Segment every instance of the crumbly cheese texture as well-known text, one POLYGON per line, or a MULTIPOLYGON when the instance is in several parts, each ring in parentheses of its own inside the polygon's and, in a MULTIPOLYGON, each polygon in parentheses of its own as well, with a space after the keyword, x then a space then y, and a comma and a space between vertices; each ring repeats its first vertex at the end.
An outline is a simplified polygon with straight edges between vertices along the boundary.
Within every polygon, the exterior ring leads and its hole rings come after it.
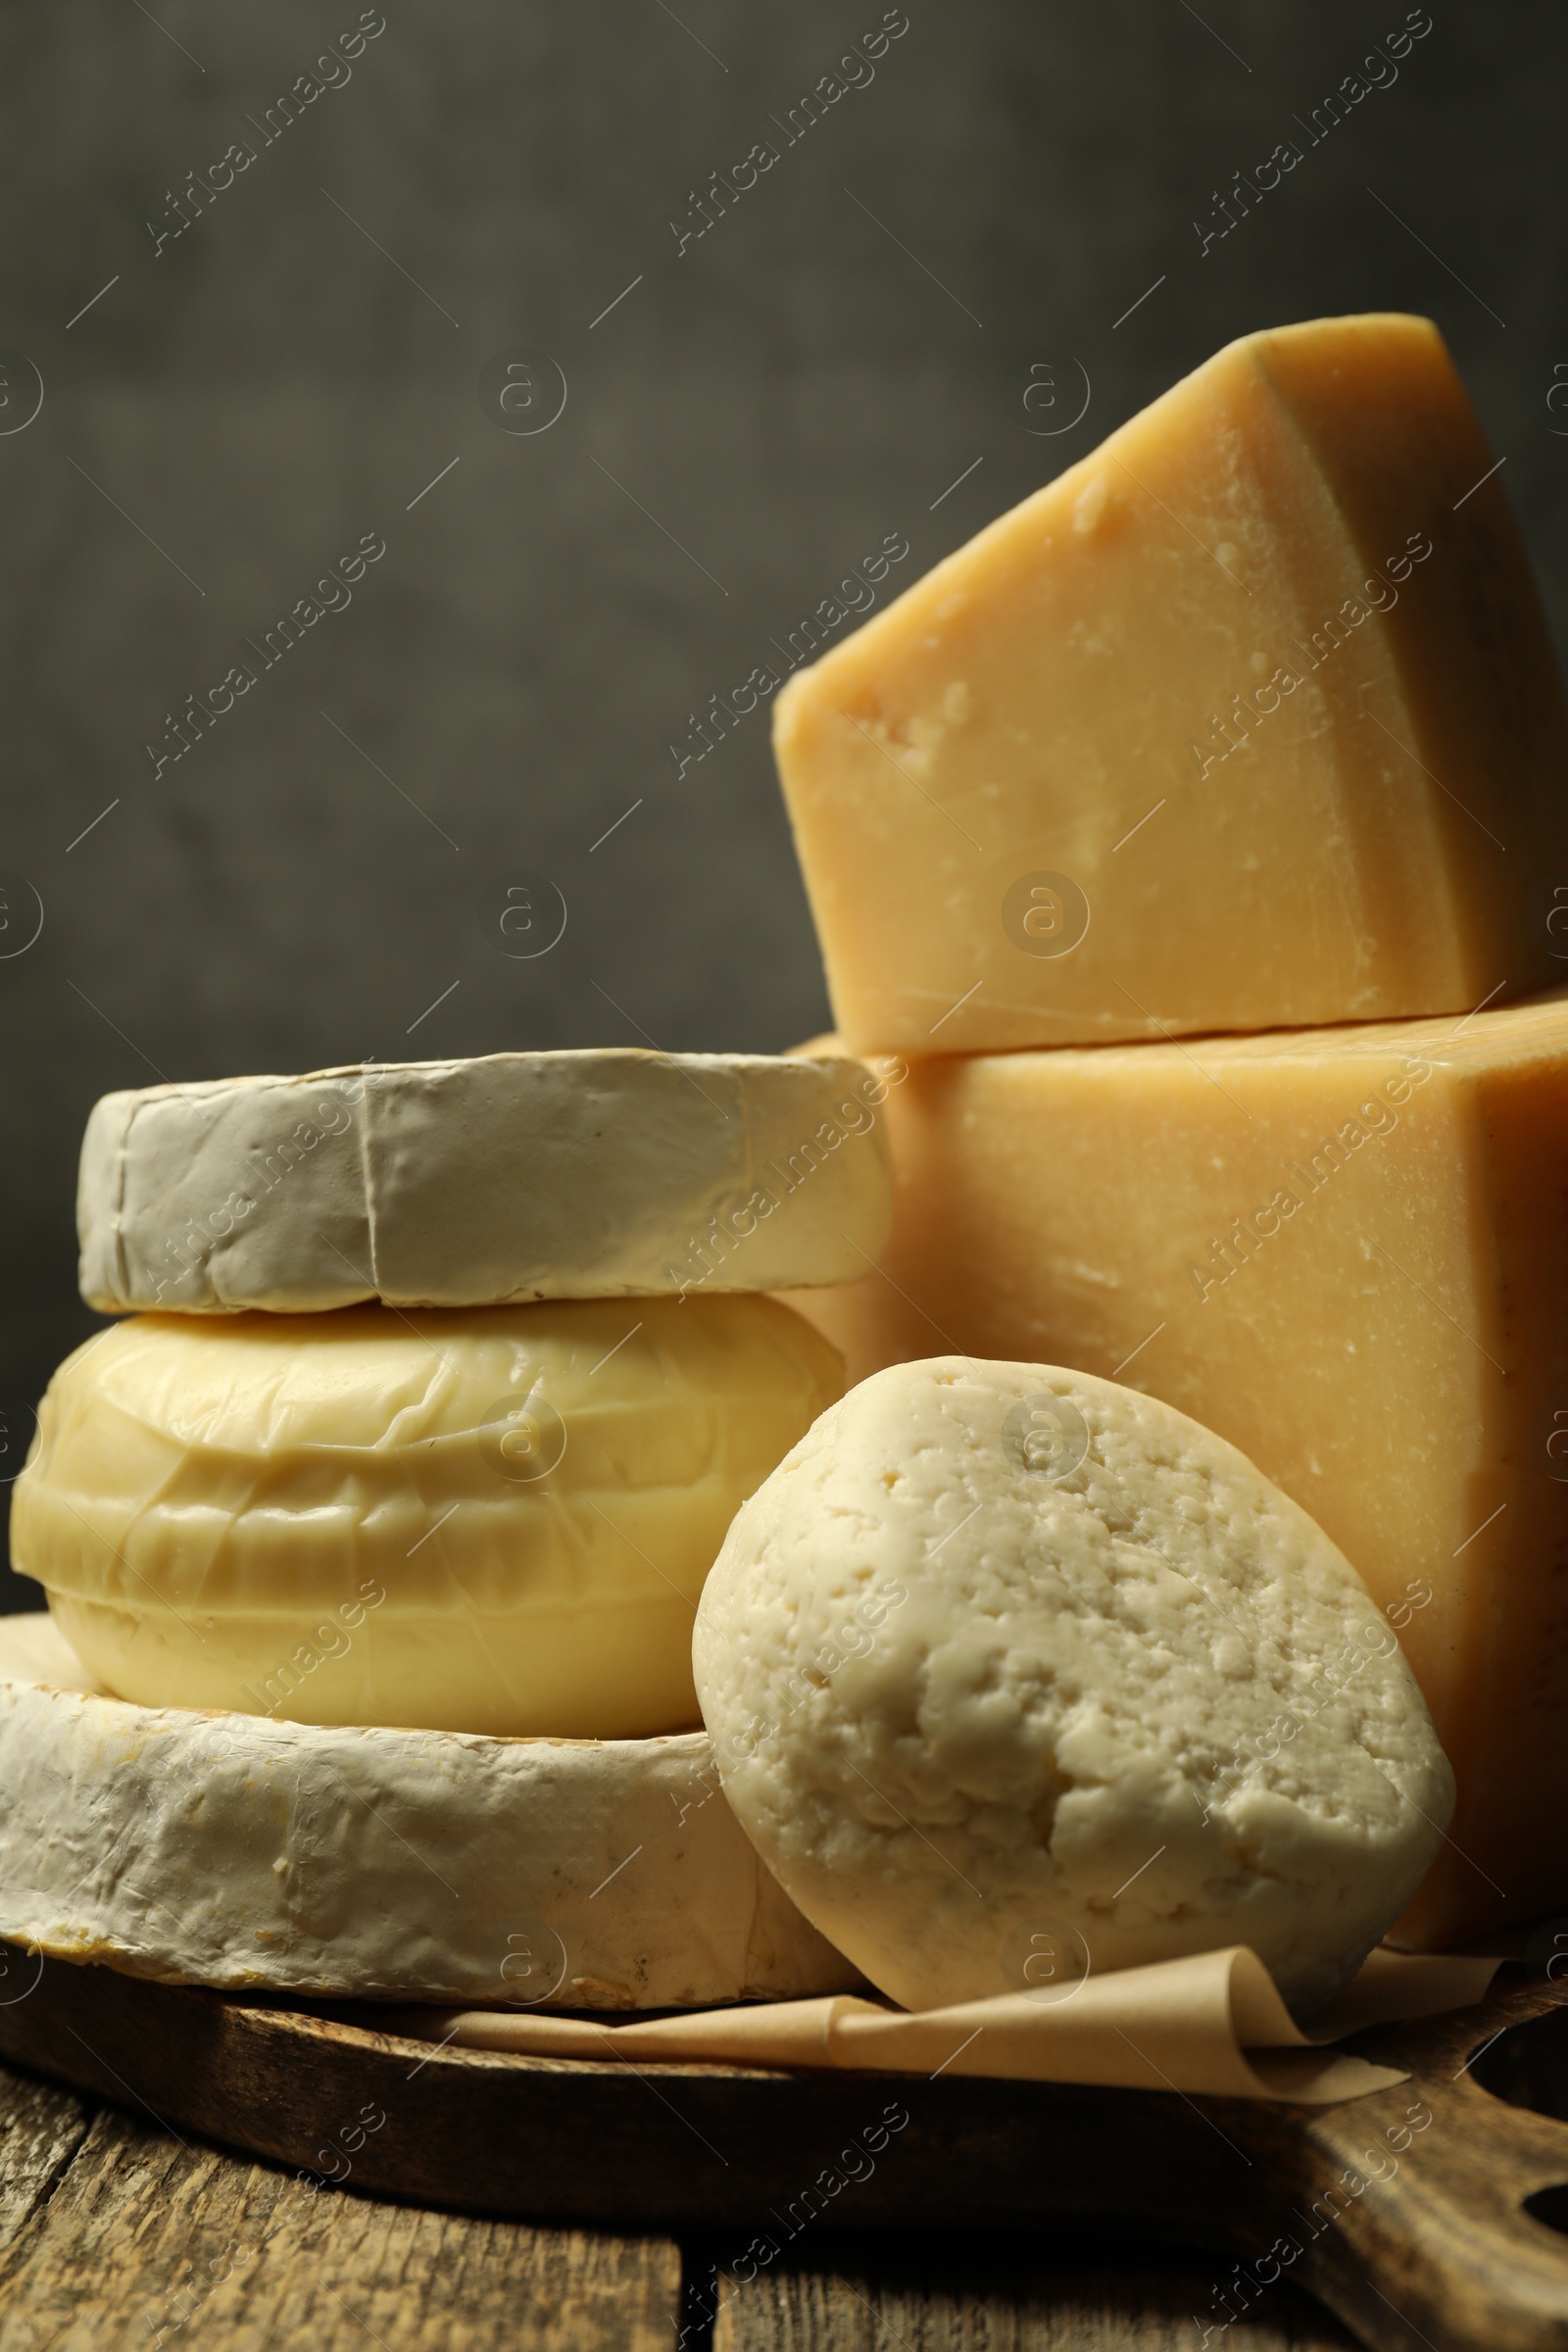
POLYGON ((842 1035, 857 1051, 969 1052, 1437 1013, 1549 981, 1551 886, 1568 868, 1568 721, 1541 604, 1495 461, 1440 335, 1424 318, 1376 314, 1268 330, 1232 343, 1052 483, 992 524, 786 687, 775 706, 776 752, 842 1035))
POLYGON ((853 1988, 858 1975, 790 1905, 728 1811, 702 1734, 620 1743, 509 1740, 381 1729, 331 1730, 128 1704, 101 1693, 45 1617, 0 1619, 0 1936, 56 1959, 103 1964, 159 1982, 339 1996, 491 2001, 613 2010, 805 1996, 853 1988))
POLYGON ((404 1725, 494 1734, 627 1739, 696 1726, 689 1636, 702 1584, 733 1513, 842 1387, 842 1359, 804 1318, 770 1298, 550 1301, 523 1307, 406 1314, 377 1304, 318 1316, 140 1317, 112 1326, 67 1359, 43 1398, 34 1449, 15 1488, 10 1541, 16 1567, 41 1582, 70 1640, 108 1690, 150 1706, 228 1708, 310 1723, 404 1725))
POLYGON ((915 1062, 889 1100, 897 1178, 895 1237, 876 1275, 802 1303, 846 1351, 851 1379, 943 1344, 983 1355, 1069 1360, 1161 1396, 1230 1440, 1316 1519, 1355 1565, 1399 1635, 1457 1777, 1454 1828, 1396 1939, 1438 1951, 1568 1907, 1568 1230, 1561 1194, 1568 1157, 1568 1001, 1557 995, 1467 1017, 1250 1038, 915 1062))
POLYGON ((323 1311, 375 1297, 397 1305, 464 1306, 549 1298, 748 1291, 848 1280, 886 1238, 890 1186, 879 1084, 862 1064, 840 1054, 819 1060, 607 1050, 502 1054, 471 1060, 335 1069, 297 1077, 253 1077, 111 1094, 94 1105, 83 1141, 77 1198, 81 1295, 98 1309, 323 1311))
POLYGON ((1414 1679, 1362 1582, 1321 1531, 1232 1446, 1158 1401, 1075 1371, 952 1356, 883 1370, 827 1412, 737 1517, 705 1593, 694 1640, 698 1689, 731 1806, 799 1907, 885 1991, 909 2008, 956 2002, 1098 1972, 1243 1942, 1257 1950, 1293 2006, 1310 2012, 1348 1982, 1423 1877, 1450 1812, 1453 1783, 1414 1679))

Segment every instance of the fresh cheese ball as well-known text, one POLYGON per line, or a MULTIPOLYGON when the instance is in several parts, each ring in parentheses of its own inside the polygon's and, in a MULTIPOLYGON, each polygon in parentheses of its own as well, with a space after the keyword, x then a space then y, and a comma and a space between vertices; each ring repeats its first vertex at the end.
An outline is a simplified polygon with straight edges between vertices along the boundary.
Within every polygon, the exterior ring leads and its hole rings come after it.
POLYGON ((803 1318, 769 1298, 586 1301, 411 1315, 372 1305, 314 1316, 141 1317, 113 1326, 66 1360, 42 1400, 36 1444, 15 1490, 11 1542, 16 1566, 44 1584, 67 1639, 110 1692, 150 1706, 233 1709, 292 1721, 614 1740, 678 1731, 697 1724, 690 1638, 700 1589, 734 1511, 841 1390, 841 1359, 803 1318))
POLYGON ((1334 1995, 1403 1908, 1435 1855, 1453 1805, 1452 1776, 1395 1637, 1349 1564, 1312 1521, 1233 1447, 1158 1400, 1072 1370, 953 1356, 884 1369, 828 1410, 739 1513, 709 1580, 695 1631, 696 1684, 732 1807, 799 1908, 883 1990, 909 2008, 1068 1985, 1070 1978, 1238 1943, 1251 1945, 1303 2015, 1334 1995))
POLYGON ((886 1243, 891 1215, 890 1155, 879 1108, 893 1081, 836 1051, 816 1056, 684 1055, 615 1049, 532 1053, 163 1086, 107 1095, 92 1109, 83 1141, 77 1192, 80 1292, 98 1309, 323 1311, 374 1298, 396 1305, 454 1307, 558 1298, 723 1293, 832 1284, 858 1276, 886 1243))

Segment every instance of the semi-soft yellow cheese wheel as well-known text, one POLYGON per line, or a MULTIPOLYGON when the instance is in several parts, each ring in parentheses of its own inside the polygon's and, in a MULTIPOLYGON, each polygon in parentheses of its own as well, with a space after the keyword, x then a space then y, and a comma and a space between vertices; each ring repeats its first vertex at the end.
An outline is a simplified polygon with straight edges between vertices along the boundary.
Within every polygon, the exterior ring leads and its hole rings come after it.
POLYGON ((38 1439, 15 1492, 11 1538, 16 1566, 44 1584, 66 1637, 109 1690, 144 1705, 232 1709, 309 1723, 396 1725, 480 1733, 612 1739, 674 1732, 699 1723, 689 1660, 695 1603, 733 1513, 842 1389, 842 1359, 802 1317, 764 1297, 577 1301, 411 1314, 373 1304, 308 1316, 137 1317, 98 1335, 60 1367, 40 1407, 38 1439))

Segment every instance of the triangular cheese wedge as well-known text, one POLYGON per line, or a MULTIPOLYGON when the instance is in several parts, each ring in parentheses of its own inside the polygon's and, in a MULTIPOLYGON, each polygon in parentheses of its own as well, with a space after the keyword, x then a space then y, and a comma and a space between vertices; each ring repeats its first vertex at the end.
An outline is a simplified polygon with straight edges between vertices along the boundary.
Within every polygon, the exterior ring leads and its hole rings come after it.
POLYGON ((1552 887, 1568 878, 1568 725, 1544 618, 1498 467, 1438 330, 1423 318, 1379 314, 1257 332, 1219 352, 1059 478, 995 522, 787 687, 776 706, 775 746, 842 1033, 856 1050, 955 1053, 1462 1011, 1550 980, 1552 887))

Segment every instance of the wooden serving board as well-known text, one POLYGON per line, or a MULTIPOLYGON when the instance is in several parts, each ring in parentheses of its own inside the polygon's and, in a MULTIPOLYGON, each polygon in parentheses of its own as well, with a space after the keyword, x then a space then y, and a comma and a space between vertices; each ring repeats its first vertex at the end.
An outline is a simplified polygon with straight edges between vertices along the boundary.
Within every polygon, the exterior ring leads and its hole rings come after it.
POLYGON ((379 2031, 368 2005, 296 2003, 169 1987, 9 1951, 0 1988, 0 2056, 143 2112, 176 2133, 193 2132, 359 2192, 487 2214, 706 2234, 722 2270, 747 2280, 818 2230, 1037 2228, 1135 2230, 1216 2250, 1211 2298, 1194 2317, 1221 2339, 1228 2318, 1261 2307, 1280 2276, 1317 2295, 1378 2352, 1568 2352, 1568 1990, 1508 1967, 1481 2007, 1359 2035, 1350 2047, 1411 2071, 1408 2084, 1327 2109, 1078 2086, 882 2074, 781 2074, 727 2068, 556 2061, 438 2047, 379 2031))

